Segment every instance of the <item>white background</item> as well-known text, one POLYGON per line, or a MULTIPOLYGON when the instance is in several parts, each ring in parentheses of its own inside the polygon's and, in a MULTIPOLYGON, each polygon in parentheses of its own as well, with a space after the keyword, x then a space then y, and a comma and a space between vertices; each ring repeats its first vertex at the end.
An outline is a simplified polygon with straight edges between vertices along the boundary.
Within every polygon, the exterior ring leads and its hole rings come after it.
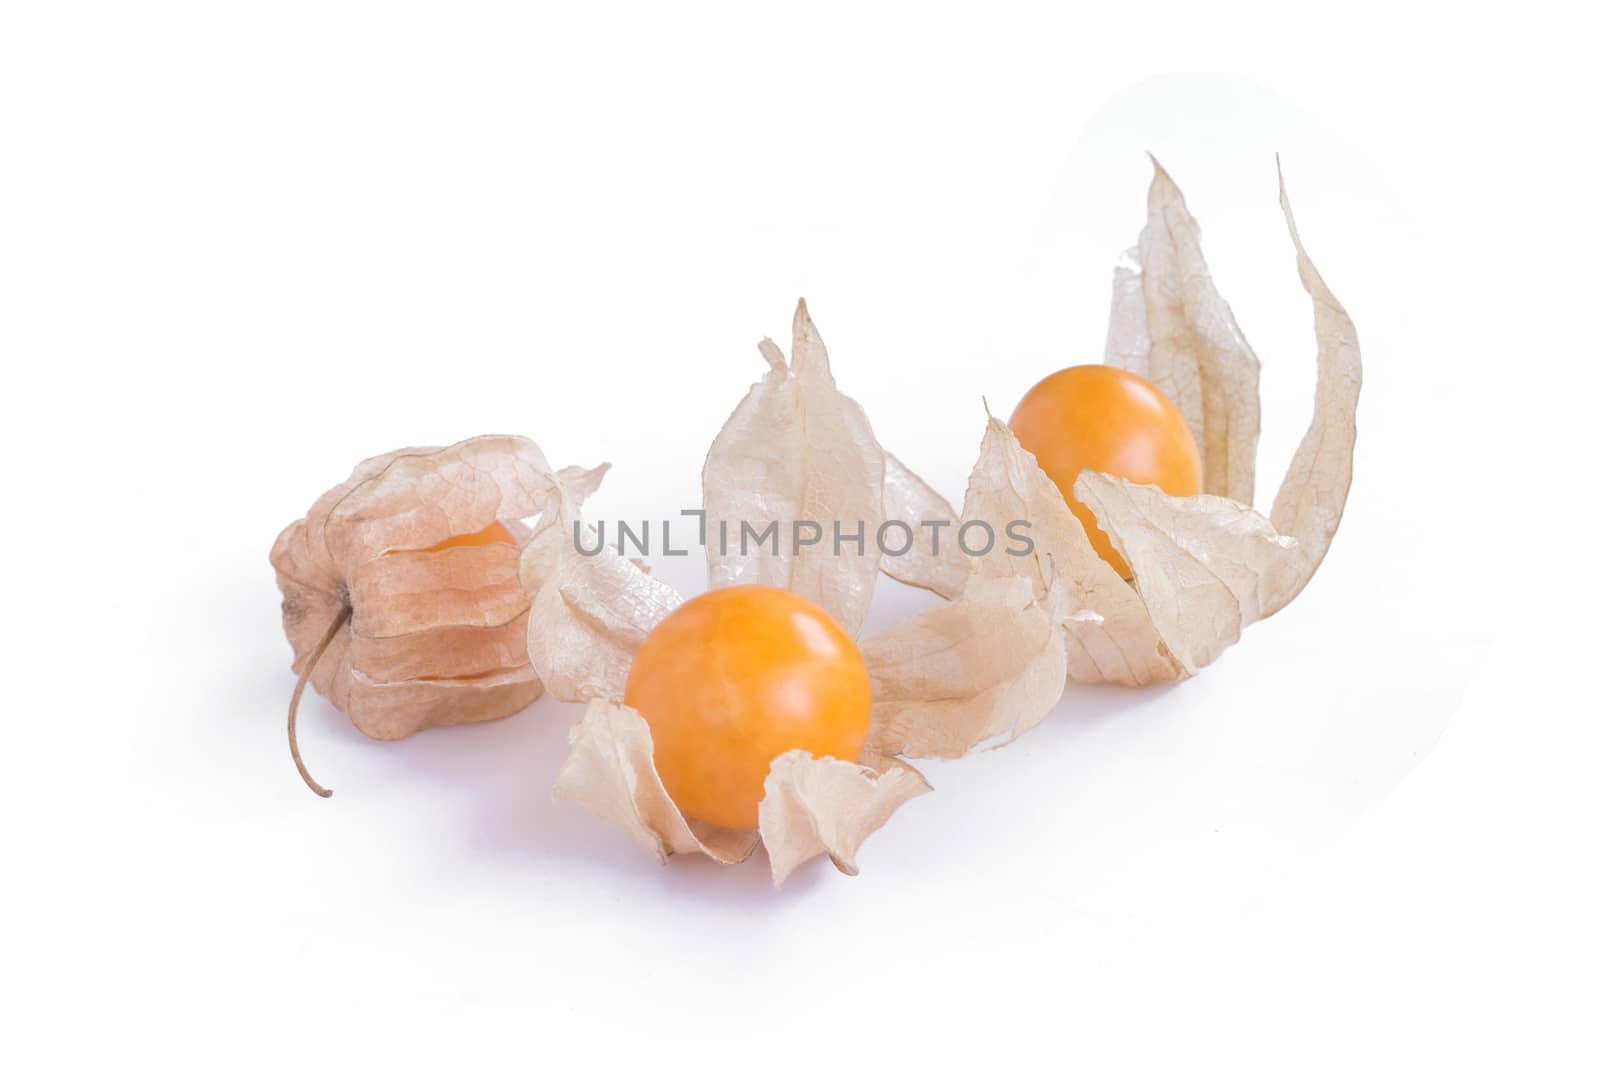
MULTIPOLYGON (((1067 1058, 1089 1063, 1595 1062, 1597 921, 1594 653, 1595 179, 1591 37, 1539 3, 1480 18, 1461 7, 1146 4, 1067 9, 588 8, 323 4, 6 4, 0 17, 0 323, 6 463, 5 1043, 27 1063, 147 1055, 177 1062, 501 1062, 1067 1058), (1003 415, 1032 380, 1099 355, 1112 261, 1140 228, 1149 148, 1171 169, 1203 224, 1213 272, 1265 363, 1261 498, 1269 496, 1310 410, 1311 319, 1276 208, 1272 152, 1281 151, 1307 246, 1360 327, 1367 367, 1355 488, 1341 535, 1309 592, 1194 681, 1169 692, 1072 691, 1054 717, 1010 748, 927 768, 937 792, 910 804, 864 848, 857 880, 815 863, 774 893, 762 858, 728 871, 697 860, 656 868, 616 831, 547 796, 575 710, 547 700, 503 723, 370 743, 318 698, 304 708, 302 744, 332 801, 305 792, 283 751, 282 710, 292 684, 267 554, 275 534, 364 455, 483 432, 527 433, 556 461, 617 464, 590 515, 637 519, 694 505, 703 448, 761 367, 754 342, 785 335, 795 297, 808 297, 844 389, 865 404, 881 440, 948 494, 958 497, 982 430, 981 397, 1003 415)), ((870 627, 925 602, 886 584, 870 627)), ((685 593, 703 579, 690 567, 666 567, 685 593)))

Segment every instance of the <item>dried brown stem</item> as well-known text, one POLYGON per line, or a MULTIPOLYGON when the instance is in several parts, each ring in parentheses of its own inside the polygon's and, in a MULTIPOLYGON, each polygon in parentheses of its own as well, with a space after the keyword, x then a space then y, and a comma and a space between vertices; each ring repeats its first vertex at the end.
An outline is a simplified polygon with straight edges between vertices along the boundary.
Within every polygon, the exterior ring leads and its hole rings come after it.
POLYGON ((308 660, 298 679, 289 704, 287 726, 290 751, 301 777, 313 792, 324 798, 331 797, 332 791, 323 787, 312 778, 303 761, 299 751, 296 729, 297 711, 302 694, 318 662, 339 632, 351 618, 352 608, 347 605, 342 608, 309 656, 308 660))

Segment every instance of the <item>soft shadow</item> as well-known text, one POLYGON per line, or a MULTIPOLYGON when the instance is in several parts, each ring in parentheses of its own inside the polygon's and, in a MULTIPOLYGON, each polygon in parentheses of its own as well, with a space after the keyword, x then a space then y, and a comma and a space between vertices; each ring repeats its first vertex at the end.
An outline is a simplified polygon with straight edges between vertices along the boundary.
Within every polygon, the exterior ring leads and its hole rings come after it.
POLYGON ((837 876, 825 859, 808 863, 786 881, 782 893, 775 893, 765 852, 759 848, 744 864, 725 866, 700 855, 678 855, 662 866, 624 834, 577 803, 555 800, 549 792, 569 752, 568 732, 582 711, 546 696, 516 715, 494 722, 429 730, 394 745, 396 789, 407 778, 421 775, 463 797, 475 813, 467 832, 474 849, 494 851, 507 865, 526 868, 581 867, 635 880, 651 880, 670 893, 725 907, 769 908, 783 898, 793 903, 819 885, 819 873, 837 876))
POLYGON ((1104 722, 1153 703, 1175 689, 1174 683, 1137 687, 1068 683, 1054 711, 1035 729, 1041 731, 1064 731, 1070 734, 1087 732, 1104 722))

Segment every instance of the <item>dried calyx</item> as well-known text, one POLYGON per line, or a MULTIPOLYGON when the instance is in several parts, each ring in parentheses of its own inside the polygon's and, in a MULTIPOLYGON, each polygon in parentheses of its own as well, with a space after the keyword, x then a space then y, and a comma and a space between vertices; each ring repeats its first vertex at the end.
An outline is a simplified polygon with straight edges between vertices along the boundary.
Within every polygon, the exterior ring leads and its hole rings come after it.
POLYGON ((1251 509, 1259 419, 1257 360, 1209 277, 1199 246, 1198 228, 1175 184, 1158 164, 1149 197, 1149 219, 1130 261, 1116 270, 1107 362, 1148 376, 1178 401, 1205 457, 1207 493, 1180 498, 1095 471, 1083 471, 1072 489, 1133 571, 1130 584, 1099 556, 1060 491, 1004 423, 990 417, 963 502, 962 521, 1028 519, 1035 550, 1021 557, 998 553, 974 561, 974 577, 949 606, 903 624, 867 643, 893 709, 882 724, 885 750, 907 754, 958 755, 993 724, 1036 722, 1060 697, 1055 645, 1047 640, 1031 660, 1014 649, 985 653, 987 631, 996 624, 994 582, 1023 578, 1031 589, 1031 606, 1058 622, 1070 680, 1138 686, 1182 679, 1212 662, 1249 625, 1282 609, 1302 590, 1320 564, 1338 527, 1351 482, 1361 361, 1354 325, 1312 264, 1300 240, 1280 177, 1280 196, 1302 284, 1312 301, 1317 351, 1317 384, 1313 418, 1276 495, 1270 518, 1251 509), (921 666, 924 650, 964 648, 961 668, 942 681, 921 666), (901 736, 897 721, 942 722, 937 746, 901 736))
MULTIPOLYGON (((306 784, 321 796, 331 795, 305 770, 296 735, 297 706, 308 683, 346 714, 363 733, 378 739, 398 739, 428 727, 502 718, 530 704, 543 690, 527 659, 525 626, 530 595, 517 580, 517 560, 527 531, 519 520, 543 509, 553 474, 536 444, 524 438, 486 435, 443 448, 408 448, 366 460, 279 535, 271 556, 283 598, 283 620, 298 677, 288 712, 290 751, 306 784)), ((568 468, 555 477, 577 498, 595 488, 604 466, 591 470, 568 468)))

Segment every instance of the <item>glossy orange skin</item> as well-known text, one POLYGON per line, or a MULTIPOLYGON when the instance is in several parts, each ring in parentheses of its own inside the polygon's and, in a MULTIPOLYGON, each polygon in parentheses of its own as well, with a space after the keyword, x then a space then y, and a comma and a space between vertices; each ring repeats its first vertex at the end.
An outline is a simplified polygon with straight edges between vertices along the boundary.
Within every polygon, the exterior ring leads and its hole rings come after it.
POLYGON ((1199 494, 1202 486, 1202 458, 1192 434, 1175 404, 1141 375, 1105 365, 1083 365, 1064 369, 1038 382, 1023 398, 1010 419, 1010 429, 1061 491, 1088 534, 1094 549, 1126 579, 1132 572, 1097 523, 1092 512, 1076 499, 1072 491, 1080 471, 1087 469, 1116 475, 1132 482, 1157 486, 1171 496, 1199 494))
POLYGON ((623 699, 649 723, 654 746, 654 763, 667 791, 686 816, 729 828, 754 828, 771 760, 792 749, 854 761, 859 757, 871 724, 871 691, 865 663, 854 642, 822 609, 803 597, 771 586, 739 585, 706 593, 681 605, 649 633, 634 658, 623 699))

